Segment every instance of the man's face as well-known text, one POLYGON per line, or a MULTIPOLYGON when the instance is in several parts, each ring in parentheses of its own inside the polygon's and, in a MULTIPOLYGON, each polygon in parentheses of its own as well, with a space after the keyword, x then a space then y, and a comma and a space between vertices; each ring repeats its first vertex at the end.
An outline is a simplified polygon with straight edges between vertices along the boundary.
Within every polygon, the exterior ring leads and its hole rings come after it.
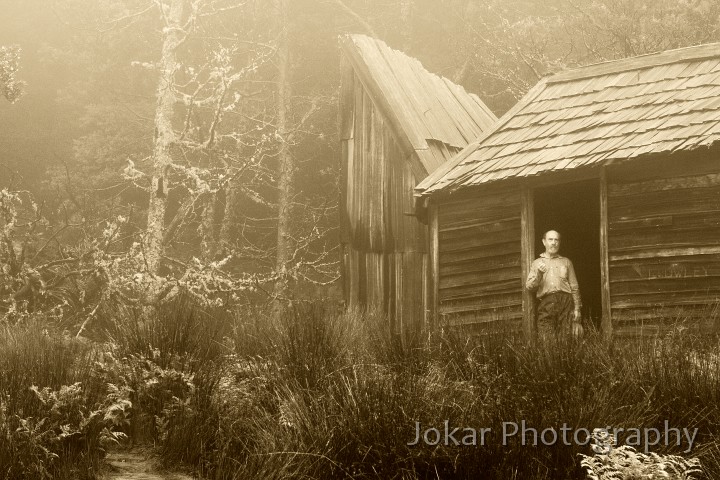
POLYGON ((557 255, 559 251, 560 245, 560 236, 558 232, 554 231, 548 231, 542 241, 547 253, 551 255, 557 255))

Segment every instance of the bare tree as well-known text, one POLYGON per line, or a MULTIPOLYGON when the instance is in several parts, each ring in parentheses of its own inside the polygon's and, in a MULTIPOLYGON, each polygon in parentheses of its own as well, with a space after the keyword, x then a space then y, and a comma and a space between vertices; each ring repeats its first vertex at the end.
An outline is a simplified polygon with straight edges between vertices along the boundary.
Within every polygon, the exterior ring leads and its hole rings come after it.
POLYGON ((158 2, 164 21, 159 67, 160 73, 157 90, 157 102, 154 125, 155 129, 151 179, 150 199, 147 217, 146 243, 145 254, 149 272, 154 275, 159 274, 160 264, 164 251, 165 216, 167 208, 169 185, 169 169, 172 163, 171 149, 176 140, 172 124, 172 119, 176 102, 175 89, 175 76, 179 66, 177 55, 177 49, 186 34, 183 28, 183 13, 187 6, 187 0, 172 0, 169 4, 158 2))
POLYGON ((0 46, 0 95, 13 104, 21 95, 24 83, 16 78, 19 67, 19 61, 21 52, 19 46, 0 46))
POLYGON ((288 115, 291 104, 290 61, 290 52, 288 40, 288 29, 287 0, 275 0, 276 17, 279 29, 277 62, 278 66, 277 87, 277 132, 279 144, 278 160, 279 164, 278 187, 278 218, 277 235, 276 270, 278 278, 275 284, 274 293, 276 298, 281 298, 286 296, 288 285, 288 274, 287 269, 292 247, 292 239, 290 229, 293 195, 293 172, 295 168, 289 142, 290 138, 288 115))

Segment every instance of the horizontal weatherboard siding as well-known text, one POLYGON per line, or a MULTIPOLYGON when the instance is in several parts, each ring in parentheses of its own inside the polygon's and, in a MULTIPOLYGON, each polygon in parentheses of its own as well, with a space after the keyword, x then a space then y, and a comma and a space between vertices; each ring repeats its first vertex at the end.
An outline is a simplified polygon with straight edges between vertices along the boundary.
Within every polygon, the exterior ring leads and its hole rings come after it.
POLYGON ((661 178, 636 179, 624 181, 619 177, 608 185, 609 243, 609 268, 611 303, 615 334, 636 334, 643 330, 656 331, 674 320, 691 320, 696 323, 706 321, 710 314, 709 310, 720 302, 720 174, 692 173, 693 163, 688 163, 686 175, 661 178))
POLYGON ((517 190, 477 196, 461 200, 442 203, 438 206, 439 265, 438 294, 440 320, 443 325, 458 327, 486 327, 519 328, 522 315, 522 297, 520 251, 520 192, 517 190))

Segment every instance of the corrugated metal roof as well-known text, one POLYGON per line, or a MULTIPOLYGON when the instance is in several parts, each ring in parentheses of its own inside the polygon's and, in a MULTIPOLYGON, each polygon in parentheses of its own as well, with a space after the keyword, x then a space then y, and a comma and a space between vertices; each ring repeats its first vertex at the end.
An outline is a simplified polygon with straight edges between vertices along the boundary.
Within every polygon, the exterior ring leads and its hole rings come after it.
POLYGON ((593 65, 565 72, 543 79, 484 136, 469 146, 418 185, 416 195, 426 195, 516 177, 522 177, 633 158, 650 153, 666 153, 711 145, 720 138, 720 44, 708 44, 593 65))
POLYGON ((498 119, 478 97, 447 79, 428 72, 419 61, 389 47, 382 41, 362 35, 348 35, 343 38, 342 44, 354 68, 364 70, 366 74, 360 77, 375 84, 370 92, 379 92, 393 111, 392 115, 397 119, 428 173, 434 171, 439 164, 436 155, 444 150, 449 156, 442 158, 443 162, 459 150, 491 128, 498 119), (431 146, 435 142, 440 142, 450 148, 440 149, 431 146))

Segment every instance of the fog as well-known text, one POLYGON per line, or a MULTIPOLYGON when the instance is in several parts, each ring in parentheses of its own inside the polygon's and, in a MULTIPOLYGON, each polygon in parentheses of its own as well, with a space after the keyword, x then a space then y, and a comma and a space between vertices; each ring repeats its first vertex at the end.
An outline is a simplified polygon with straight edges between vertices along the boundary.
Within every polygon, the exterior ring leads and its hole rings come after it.
POLYGON ((543 76, 582 65, 719 40, 717 2, 547 0, 415 0, 298 0, 106 1, 70 0, 59 2, 4 2, 0 22, 4 97, 0 101, 0 187, 15 194, 13 243, 29 269, 74 257, 78 262, 101 244, 109 262, 121 257, 131 262, 124 267, 133 273, 132 246, 141 244, 150 271, 181 278, 196 258, 205 266, 218 262, 233 275, 229 289, 252 282, 275 289, 337 294, 338 263, 339 93, 343 60, 338 38, 350 33, 372 36, 420 61, 427 70, 447 78, 477 95, 499 118, 543 76))

